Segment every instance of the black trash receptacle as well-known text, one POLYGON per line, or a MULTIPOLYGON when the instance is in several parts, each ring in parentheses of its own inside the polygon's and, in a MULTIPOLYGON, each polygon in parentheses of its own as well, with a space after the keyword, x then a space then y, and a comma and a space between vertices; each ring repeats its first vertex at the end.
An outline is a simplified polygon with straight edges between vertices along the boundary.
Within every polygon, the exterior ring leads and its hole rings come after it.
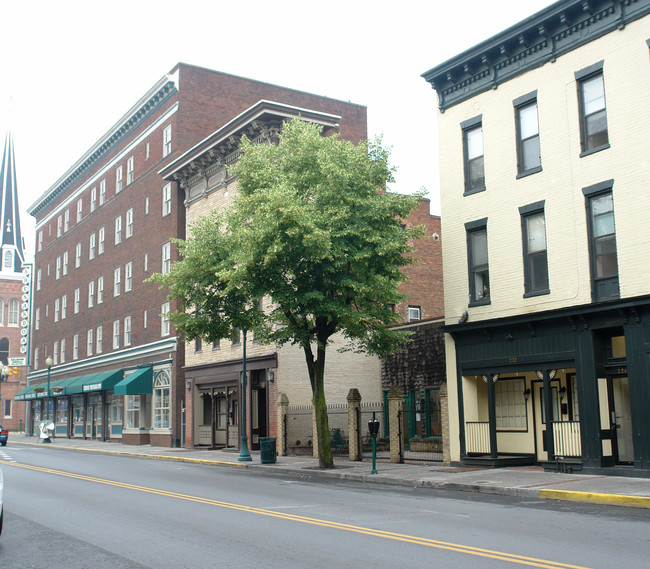
POLYGON ((276 437, 260 437, 260 453, 261 463, 276 463, 276 437))

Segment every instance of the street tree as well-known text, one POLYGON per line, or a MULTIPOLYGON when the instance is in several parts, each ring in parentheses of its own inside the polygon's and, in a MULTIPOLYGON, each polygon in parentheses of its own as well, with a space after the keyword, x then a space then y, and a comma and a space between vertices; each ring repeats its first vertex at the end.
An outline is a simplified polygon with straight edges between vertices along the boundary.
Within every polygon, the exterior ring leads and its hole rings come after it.
POLYGON ((254 144, 243 136, 240 142, 242 153, 233 173, 237 176, 237 195, 226 212, 212 214, 193 225, 188 240, 179 243, 181 259, 167 275, 158 275, 154 278, 169 289, 169 298, 180 300, 179 310, 169 316, 187 341, 200 336, 212 340, 231 335, 233 326, 255 329, 256 338, 269 343, 298 345, 303 351, 311 384, 316 422, 319 465, 323 468, 333 467, 324 383, 327 348, 336 333, 347 339, 347 349, 382 356, 402 346, 408 334, 389 327, 399 320, 392 307, 406 298, 397 289, 405 277, 400 269, 414 261, 412 241, 423 236, 422 227, 406 227, 404 221, 419 203, 420 195, 404 196, 385 192, 385 184, 393 180, 388 151, 379 140, 355 145, 334 135, 324 137, 319 126, 296 119, 285 125, 278 144, 254 144), (262 297, 268 299, 265 311, 251 310, 262 297))

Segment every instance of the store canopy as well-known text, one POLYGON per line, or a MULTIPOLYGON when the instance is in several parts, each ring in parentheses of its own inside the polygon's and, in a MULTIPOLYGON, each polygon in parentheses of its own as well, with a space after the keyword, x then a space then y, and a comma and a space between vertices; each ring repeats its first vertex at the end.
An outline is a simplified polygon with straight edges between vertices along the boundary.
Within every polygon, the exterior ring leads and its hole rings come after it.
POLYGON ((33 390, 38 385, 32 385, 18 392, 14 397, 14 401, 20 401, 33 400, 38 398, 42 398, 47 396, 46 389, 46 384, 38 384, 39 387, 43 387, 43 392, 37 392, 33 390))
POLYGON ((152 367, 148 366, 136 370, 114 386, 114 395, 120 395, 148 394, 152 393, 153 371, 152 367))
POLYGON ((98 391, 112 390, 116 384, 123 379, 123 371, 119 369, 112 371, 98 373, 88 378, 82 385, 82 392, 84 393, 98 391))
MULTIPOLYGON (((110 390, 123 379, 123 371, 120 369, 116 370, 103 372, 63 379, 50 381, 50 397, 54 397, 106 390, 110 390)), ((13 397, 17 401, 23 401, 43 398, 48 396, 47 389, 47 383, 28 386, 13 397), (44 391, 36 392, 33 388, 39 388, 42 387, 44 391)))

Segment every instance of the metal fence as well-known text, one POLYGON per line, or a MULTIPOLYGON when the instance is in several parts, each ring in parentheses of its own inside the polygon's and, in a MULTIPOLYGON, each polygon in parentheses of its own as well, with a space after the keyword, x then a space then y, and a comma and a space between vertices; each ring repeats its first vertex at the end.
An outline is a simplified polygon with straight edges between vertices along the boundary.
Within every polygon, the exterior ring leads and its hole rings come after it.
POLYGON ((413 390, 405 397, 403 411, 401 415, 401 437, 403 452, 403 460, 408 461, 427 461, 436 462, 443 461, 441 409, 439 393, 439 388, 427 388, 420 390, 413 390))

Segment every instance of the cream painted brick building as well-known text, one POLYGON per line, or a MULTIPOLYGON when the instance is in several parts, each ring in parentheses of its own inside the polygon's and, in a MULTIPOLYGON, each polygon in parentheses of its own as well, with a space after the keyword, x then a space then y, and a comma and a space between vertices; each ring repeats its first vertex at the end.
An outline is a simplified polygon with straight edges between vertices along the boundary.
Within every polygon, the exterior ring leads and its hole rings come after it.
POLYGON ((650 142, 650 1, 627 2, 562 0, 422 75, 438 92, 446 337, 452 462, 496 465, 532 462, 559 469, 633 469, 640 475, 650 474, 650 420, 645 410, 650 397, 650 287, 645 268, 650 237, 650 142))

